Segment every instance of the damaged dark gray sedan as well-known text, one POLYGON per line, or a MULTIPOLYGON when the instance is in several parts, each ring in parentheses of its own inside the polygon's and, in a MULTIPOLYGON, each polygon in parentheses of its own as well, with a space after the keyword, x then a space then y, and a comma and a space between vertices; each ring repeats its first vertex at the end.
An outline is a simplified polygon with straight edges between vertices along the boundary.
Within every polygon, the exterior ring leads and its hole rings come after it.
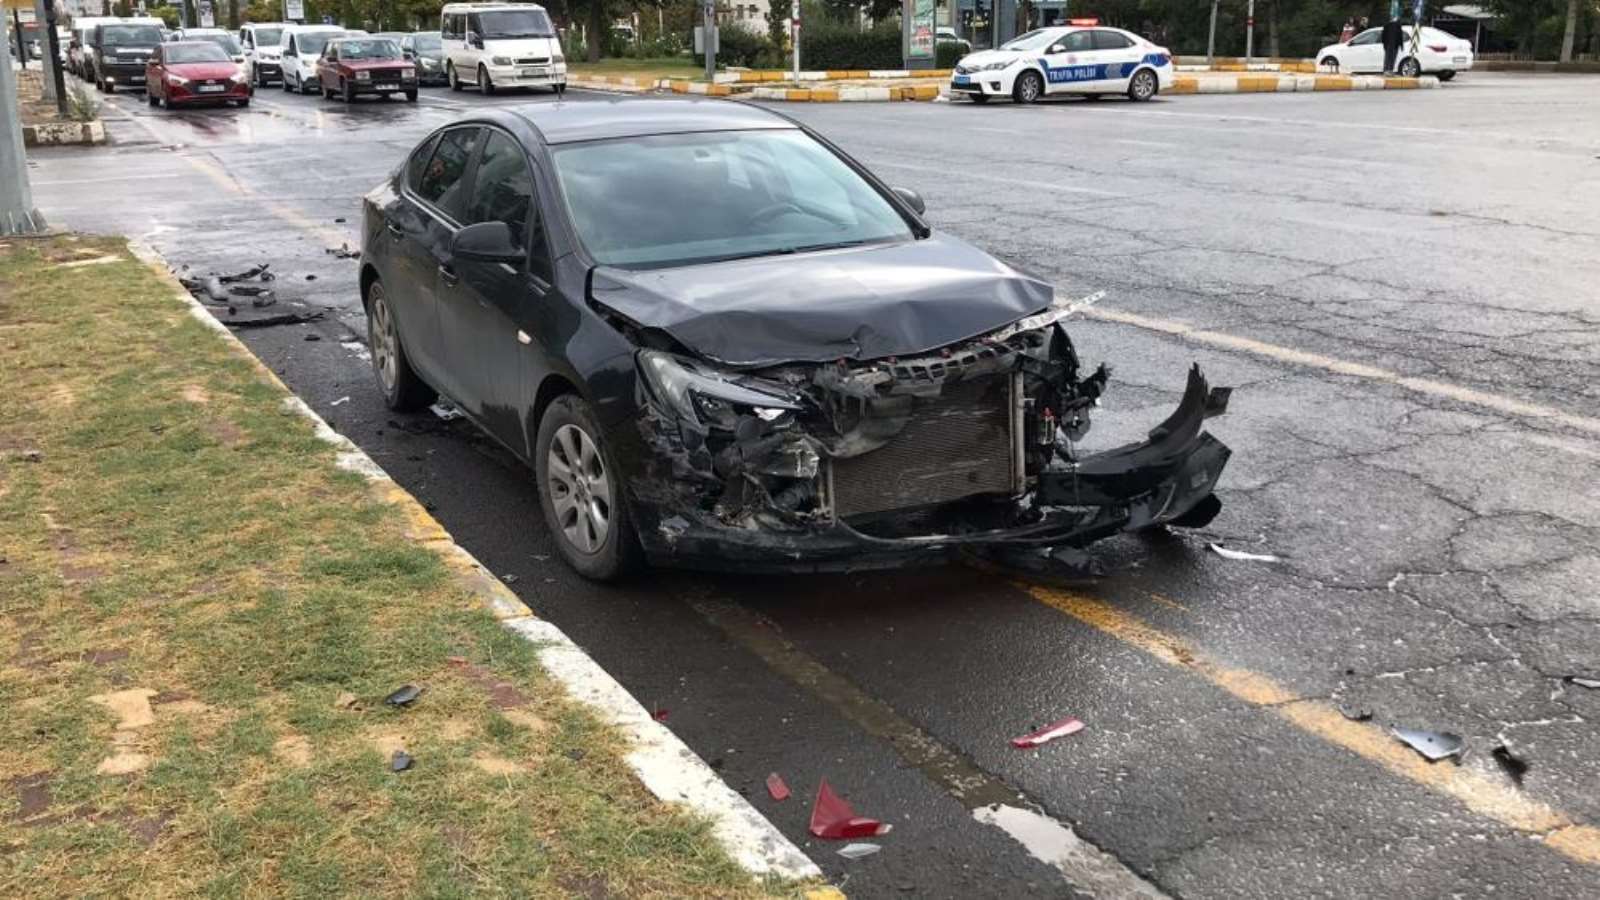
POLYGON ((778 114, 726 101, 621 100, 494 109, 448 125, 426 138, 388 180, 366 196, 361 281, 377 378, 391 407, 415 410, 442 394, 536 471, 544 517, 567 562, 590 578, 613 579, 646 562, 740 570, 845 569, 927 560, 957 551, 1078 547, 1123 530, 1206 524, 1221 507, 1212 491, 1230 452, 1201 427, 1229 398, 1192 368, 1180 407, 1142 442, 1087 457, 1074 453, 1109 373, 1080 363, 1063 323, 1070 313, 1046 284, 924 224, 920 197, 887 186, 825 139, 778 114))

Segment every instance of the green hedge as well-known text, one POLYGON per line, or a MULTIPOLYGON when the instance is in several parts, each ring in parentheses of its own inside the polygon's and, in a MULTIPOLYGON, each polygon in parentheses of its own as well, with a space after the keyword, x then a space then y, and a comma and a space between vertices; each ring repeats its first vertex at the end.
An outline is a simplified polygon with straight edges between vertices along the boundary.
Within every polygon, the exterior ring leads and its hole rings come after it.
POLYGON ((936 44, 936 61, 935 68, 942 69, 952 69, 961 58, 971 52, 967 44, 951 41, 942 41, 936 44))
POLYGON ((820 18, 806 20, 802 29, 801 50, 801 65, 805 70, 876 69, 899 69, 903 66, 900 28, 898 23, 882 23, 862 32, 853 24, 835 22, 820 18))

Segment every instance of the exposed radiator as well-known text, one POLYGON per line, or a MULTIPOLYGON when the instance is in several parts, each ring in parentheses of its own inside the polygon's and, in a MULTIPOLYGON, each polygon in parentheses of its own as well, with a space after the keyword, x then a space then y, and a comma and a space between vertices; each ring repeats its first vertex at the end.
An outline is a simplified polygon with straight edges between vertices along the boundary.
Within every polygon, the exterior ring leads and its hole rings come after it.
POLYGON ((998 375, 948 387, 941 397, 919 401, 907 426, 884 446, 859 456, 832 461, 832 500, 836 516, 842 518, 936 505, 983 493, 1010 493, 1015 483, 1010 406, 1011 377, 998 375))

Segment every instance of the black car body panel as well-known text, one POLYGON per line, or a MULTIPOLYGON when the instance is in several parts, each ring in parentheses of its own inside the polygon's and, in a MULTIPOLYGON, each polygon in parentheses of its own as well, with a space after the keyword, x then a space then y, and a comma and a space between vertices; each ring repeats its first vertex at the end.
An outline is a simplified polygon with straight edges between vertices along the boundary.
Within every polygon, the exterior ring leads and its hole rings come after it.
POLYGON ((978 336, 1045 309, 1051 303, 1051 286, 1014 270, 980 250, 949 236, 936 233, 923 240, 671 268, 633 271, 602 267, 595 272, 592 299, 641 327, 663 330, 692 351, 723 364, 741 367, 848 359, 862 360, 921 353, 978 336))
MULTIPOLYGON (((802 127, 768 111, 723 101, 624 100, 490 109, 446 126, 418 146, 431 152, 457 129, 484 129, 515 141, 526 152, 538 213, 524 266, 456 259, 450 248, 466 217, 455 199, 426 202, 408 185, 410 160, 364 198, 362 288, 381 277, 415 372, 519 458, 533 463, 540 418, 554 397, 575 392, 592 408, 640 543, 650 561, 681 566, 759 570, 852 569, 922 561, 972 549, 1078 547, 1119 531, 1162 525, 1203 525, 1219 508, 1213 490, 1230 454, 1201 424, 1226 409, 1228 394, 1191 368, 1183 403, 1142 442, 1089 457, 1075 452, 1110 372, 1082 367, 1064 325, 1074 309, 1052 299, 1049 286, 956 239, 930 231, 903 201, 845 157, 913 225, 914 240, 638 271, 596 265, 579 242, 550 163, 549 144, 659 133, 802 127), (716 394, 759 398, 686 414, 662 394, 646 363, 675 367, 716 394)), ((481 148, 474 149, 462 180, 472 188, 481 148)))

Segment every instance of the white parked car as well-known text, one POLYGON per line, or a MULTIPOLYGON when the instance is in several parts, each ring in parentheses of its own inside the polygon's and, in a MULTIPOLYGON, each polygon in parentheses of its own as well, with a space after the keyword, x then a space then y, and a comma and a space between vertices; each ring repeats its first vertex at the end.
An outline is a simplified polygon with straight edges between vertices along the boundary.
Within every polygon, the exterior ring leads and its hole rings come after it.
POLYGON ((1020 103, 1033 103, 1045 95, 1062 94, 1096 95, 1125 94, 1134 101, 1146 101, 1173 84, 1174 70, 1170 51, 1127 31, 1113 28, 1064 26, 1036 29, 992 49, 967 55, 957 63, 950 86, 953 95, 964 95, 980 103, 997 96, 1008 96, 1020 103))
POLYGON ((169 39, 173 41, 203 41, 213 43, 222 48, 236 64, 240 65, 243 71, 246 60, 242 46, 239 41, 231 32, 217 28, 188 28, 174 31, 169 39))
MULTIPOLYGON (((1413 50, 1413 26, 1404 26, 1404 38, 1396 63, 1396 70, 1401 76, 1414 77, 1424 74, 1437 75, 1441 80, 1448 81, 1458 73, 1472 69, 1474 53, 1470 42, 1435 28, 1423 26, 1417 47, 1413 50)), ((1383 71, 1384 50, 1381 40, 1381 28, 1370 28, 1354 36, 1349 42, 1326 46, 1317 53, 1316 58, 1321 65, 1343 73, 1379 73, 1383 71)))
POLYGON ((317 65, 326 43, 332 39, 356 33, 334 25, 311 25, 291 24, 283 27, 280 40, 280 49, 283 90, 302 93, 321 92, 317 65))
POLYGON ((244 52, 246 71, 252 86, 263 87, 281 79, 281 49, 280 42, 283 30, 291 23, 280 22, 276 23, 251 23, 243 25, 239 33, 239 41, 244 52))
POLYGON ((526 3, 447 3, 441 10, 441 38, 447 78, 452 90, 462 90, 465 84, 475 85, 482 94, 491 94, 498 88, 548 86, 560 95, 565 90, 567 71, 564 55, 554 26, 544 7, 526 3))

